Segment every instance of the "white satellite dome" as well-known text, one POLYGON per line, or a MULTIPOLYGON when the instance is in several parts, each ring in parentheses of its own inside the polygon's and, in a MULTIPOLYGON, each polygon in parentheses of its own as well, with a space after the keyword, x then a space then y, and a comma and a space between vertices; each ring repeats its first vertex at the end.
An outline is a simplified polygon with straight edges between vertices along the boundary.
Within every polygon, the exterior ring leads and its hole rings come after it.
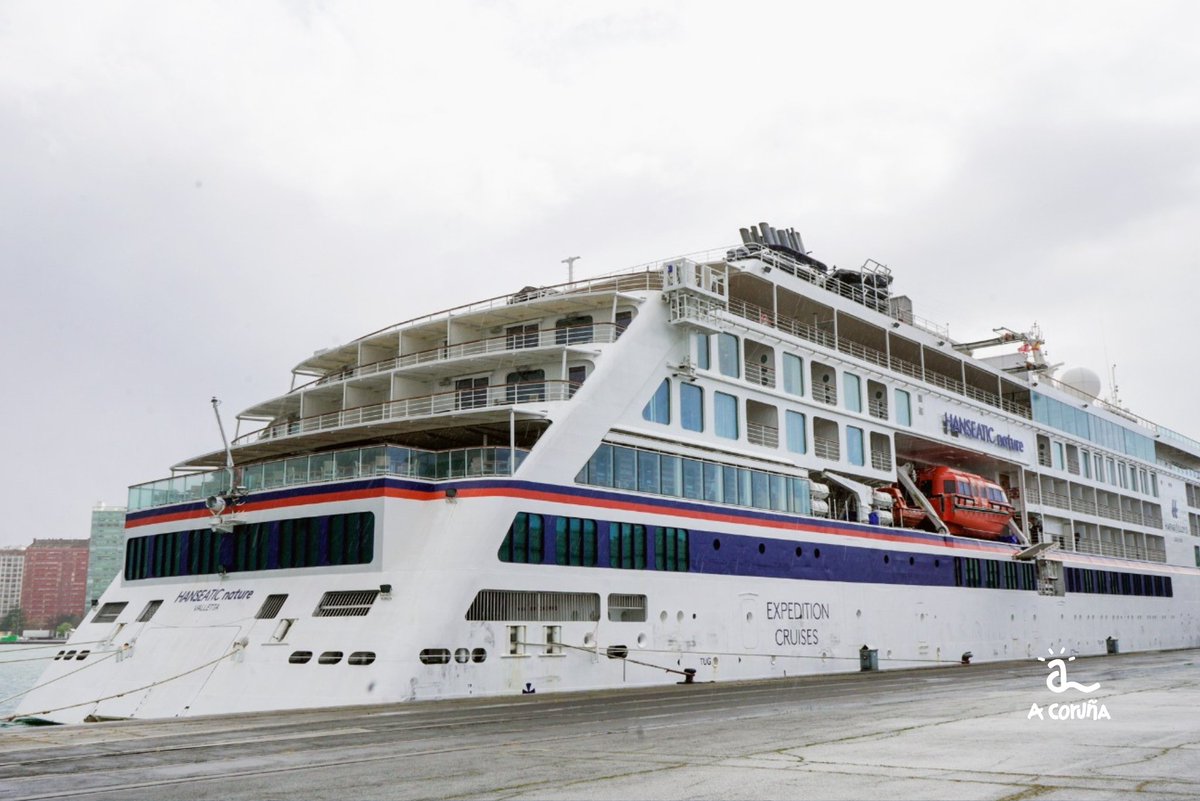
POLYGON ((1092 397, 1098 397, 1101 390, 1101 380, 1097 373, 1085 367, 1074 367, 1065 371, 1058 380, 1076 390, 1092 397))

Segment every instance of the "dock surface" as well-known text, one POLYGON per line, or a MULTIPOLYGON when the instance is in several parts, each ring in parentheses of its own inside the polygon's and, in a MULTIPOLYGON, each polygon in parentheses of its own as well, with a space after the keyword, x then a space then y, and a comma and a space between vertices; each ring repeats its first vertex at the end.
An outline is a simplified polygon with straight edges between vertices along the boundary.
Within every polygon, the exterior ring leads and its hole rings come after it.
POLYGON ((652 799, 759 798, 1098 799, 1200 797, 1200 650, 1079 658, 1068 665, 1070 680, 1101 685, 1093 693, 1049 691, 1047 665, 1036 660, 751 682, 447 701, 324 710, 0 730, 0 799, 190 799, 523 798, 652 799), (1086 718, 1054 719, 1050 705, 1075 703, 1086 718))

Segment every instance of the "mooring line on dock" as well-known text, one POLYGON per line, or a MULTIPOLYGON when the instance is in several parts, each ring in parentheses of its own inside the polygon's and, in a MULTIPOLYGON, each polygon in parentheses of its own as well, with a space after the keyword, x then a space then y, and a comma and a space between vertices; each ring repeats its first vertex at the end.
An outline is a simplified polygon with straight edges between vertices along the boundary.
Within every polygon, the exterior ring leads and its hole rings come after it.
MULTIPOLYGON (((107 696, 35 712, 11 715, 1 719, 6 722, 11 722, 19 718, 37 717, 89 704, 96 704, 155 687, 188 675, 218 663, 240 652, 244 646, 240 640, 227 652, 219 657, 185 671, 151 683, 107 696)), ((118 650, 113 652, 108 658, 122 652, 118 650)), ((45 682, 41 687, 52 682, 45 682)), ((34 688, 18 695, 23 695, 34 688)), ((72 674, 64 674, 61 678, 72 674)), ((97 660, 96 664, 103 660, 97 660)))

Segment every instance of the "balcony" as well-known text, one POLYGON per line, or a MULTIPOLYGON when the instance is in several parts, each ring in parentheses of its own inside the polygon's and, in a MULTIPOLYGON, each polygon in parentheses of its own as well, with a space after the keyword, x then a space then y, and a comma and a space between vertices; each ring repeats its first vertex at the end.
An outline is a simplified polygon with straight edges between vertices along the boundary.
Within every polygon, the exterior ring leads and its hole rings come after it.
POLYGON ((231 444, 236 448, 274 440, 280 440, 368 425, 417 419, 440 415, 491 409, 530 403, 557 402, 569 400, 579 388, 580 383, 561 380, 540 380, 518 383, 454 390, 347 409, 297 419, 269 426, 237 437, 231 444))
POLYGON ((624 327, 613 323, 589 323, 589 324, 549 329, 533 332, 508 334, 425 350, 359 366, 320 377, 296 388, 293 392, 303 389, 413 367, 520 350, 588 344, 608 344, 616 341, 624 327))
POLYGON ((775 368, 770 366, 747 363, 745 367, 745 380, 749 383, 770 388, 776 387, 775 368))
MULTIPOLYGON (((433 481, 451 479, 511 475, 529 454, 526 450, 513 450, 497 447, 464 448, 442 451, 432 451, 394 446, 371 446, 282 459, 235 468, 235 483, 250 492, 374 476, 390 476, 433 481)), ((129 487, 128 510, 132 511, 180 503, 197 501, 229 491, 227 471, 223 469, 170 478, 129 487)))

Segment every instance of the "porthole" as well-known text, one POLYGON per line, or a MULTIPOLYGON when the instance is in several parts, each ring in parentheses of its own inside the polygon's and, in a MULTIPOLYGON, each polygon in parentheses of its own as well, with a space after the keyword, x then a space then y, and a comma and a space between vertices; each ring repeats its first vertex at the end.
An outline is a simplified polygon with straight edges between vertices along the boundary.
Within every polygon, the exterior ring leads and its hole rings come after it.
POLYGON ((644 633, 640 633, 637 637, 637 644, 639 648, 644 648, 648 639, 644 633))
POLYGON ((935 567, 935 568, 940 567, 940 559, 935 559, 934 563, 935 567))
POLYGON ((313 655, 312 651, 294 651, 289 657, 289 663, 294 664, 304 664, 310 661, 313 655))
POLYGON ((814 558, 820 558, 820 549, 815 547, 814 552, 814 558))
POLYGON ((451 655, 448 649, 441 648, 437 649, 424 649, 420 652, 419 657, 420 661, 424 664, 446 664, 450 662, 451 655))
POLYGON ((663 610, 660 614, 660 622, 665 623, 668 618, 668 614, 666 610, 663 610))
POLYGON ((322 653, 318 658, 319 664, 328 665, 338 664, 343 659, 343 652, 339 651, 328 651, 322 653))
POLYGON ((802 547, 798 546, 795 549, 795 554, 797 558, 802 557, 803 551, 802 547))
POLYGON ((483 648, 474 648, 471 653, 471 661, 474 663, 483 663, 487 657, 487 651, 483 648))
POLYGON ((684 619, 684 614, 682 610, 677 611, 676 619, 678 623, 682 623, 684 619))
POLYGON ((81 650, 75 660, 84 660, 89 656, 90 652, 89 650, 81 650))
POLYGON ((883 560, 884 564, 889 564, 890 562, 890 556, 886 554, 883 556, 883 560))
POLYGON ((67 651, 63 658, 65 662, 65 660, 69 660, 75 657, 77 651, 72 649, 67 651))
POLYGON ((351 653, 347 660, 348 664, 353 665, 364 666, 372 664, 376 658, 375 652, 360 651, 351 653))
POLYGON ((720 550, 721 542, 719 538, 714 538, 712 545, 714 550, 720 550))
POLYGON ((454 657, 456 663, 463 664, 468 662, 470 658, 470 654, 467 648, 459 648, 455 650, 454 657))
POLYGON ((915 564, 915 561, 914 557, 910 556, 908 560, 909 565, 911 566, 915 564))
POLYGON ((54 662, 55 661, 59 660, 64 656, 65 652, 64 650, 60 650, 56 655, 54 658, 54 662))
POLYGON ((611 659, 623 659, 627 657, 629 650, 627 646, 623 645, 614 645, 608 647, 606 651, 606 656, 611 659))
POLYGON ((758 551, 760 555, 765 553, 765 544, 763 543, 759 543, 758 546, 758 551))

